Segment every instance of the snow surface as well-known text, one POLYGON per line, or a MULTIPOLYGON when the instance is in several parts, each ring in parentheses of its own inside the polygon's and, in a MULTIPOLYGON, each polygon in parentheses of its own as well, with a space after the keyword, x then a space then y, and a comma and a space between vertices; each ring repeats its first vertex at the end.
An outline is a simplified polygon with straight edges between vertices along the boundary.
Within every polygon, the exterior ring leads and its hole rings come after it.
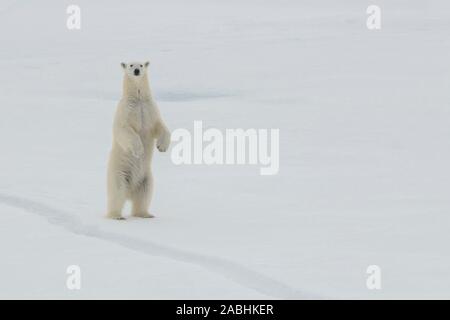
POLYGON ((450 98, 450 4, 446 1, 373 0, 317 1, 178 1, 22 1, 0 0, 0 149, 0 298, 193 298, 370 298, 450 298, 449 216, 450 162, 449 134, 450 98), (106 163, 111 143, 112 118, 121 90, 120 61, 151 59, 150 83, 169 128, 193 128, 193 120, 202 120, 205 127, 228 128, 280 128, 280 174, 260 177, 258 166, 174 166, 168 154, 155 153, 153 166, 156 188, 151 210, 158 218, 114 221, 104 219, 106 163), (366 27, 366 7, 372 3, 382 7, 382 30, 370 32, 366 27), (83 288, 71 291, 66 288, 66 267, 73 264, 81 266, 83 288), (82 11, 82 28, 78 31, 66 30, 67 5, 78 4, 82 11), (366 267, 376 264, 382 268, 382 290, 366 289, 366 267))

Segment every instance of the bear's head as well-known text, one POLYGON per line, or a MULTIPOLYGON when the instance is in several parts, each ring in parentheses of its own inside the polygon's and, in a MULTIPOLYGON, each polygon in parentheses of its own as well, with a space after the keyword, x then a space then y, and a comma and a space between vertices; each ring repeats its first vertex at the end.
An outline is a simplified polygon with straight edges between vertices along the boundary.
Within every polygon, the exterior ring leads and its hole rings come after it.
POLYGON ((145 77, 147 73, 147 69, 149 65, 148 61, 143 63, 141 62, 136 62, 126 63, 122 62, 121 65, 126 75, 131 79, 139 81, 140 80, 144 77, 145 77))

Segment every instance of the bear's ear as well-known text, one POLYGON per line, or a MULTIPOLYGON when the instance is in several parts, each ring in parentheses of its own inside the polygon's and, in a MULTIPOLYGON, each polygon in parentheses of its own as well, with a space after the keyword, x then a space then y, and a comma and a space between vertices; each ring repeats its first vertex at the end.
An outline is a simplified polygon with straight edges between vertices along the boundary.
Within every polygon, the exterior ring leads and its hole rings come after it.
POLYGON ((122 62, 121 61, 121 65, 124 70, 126 67, 126 63, 122 62))
POLYGON ((150 62, 148 61, 146 61, 145 64, 144 64, 146 68, 149 66, 150 62))

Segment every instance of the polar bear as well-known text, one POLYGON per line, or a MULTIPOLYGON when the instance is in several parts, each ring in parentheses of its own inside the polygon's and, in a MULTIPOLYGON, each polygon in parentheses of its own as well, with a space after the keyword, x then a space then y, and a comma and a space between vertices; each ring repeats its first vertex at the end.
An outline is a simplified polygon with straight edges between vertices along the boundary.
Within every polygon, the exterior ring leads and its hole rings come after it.
POLYGON ((157 106, 152 96, 148 81, 147 72, 149 63, 133 62, 129 63, 121 63, 124 72, 123 81, 123 94, 116 111, 113 127, 113 142, 108 164, 107 183, 107 217, 114 219, 123 219, 122 210, 126 200, 132 201, 132 216, 146 218, 154 217, 148 211, 150 204, 153 188, 153 181, 151 169, 151 163, 155 140, 157 149, 163 153, 168 149, 170 141, 170 132, 163 121, 157 106))

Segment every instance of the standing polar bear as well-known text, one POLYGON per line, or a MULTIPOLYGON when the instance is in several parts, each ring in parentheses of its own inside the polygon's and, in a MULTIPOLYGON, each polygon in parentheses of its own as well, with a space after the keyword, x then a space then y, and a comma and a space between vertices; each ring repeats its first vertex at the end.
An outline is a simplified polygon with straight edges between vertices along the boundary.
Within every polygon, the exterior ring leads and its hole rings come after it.
POLYGON ((152 195, 153 183, 151 168, 151 163, 155 140, 159 151, 164 152, 168 149, 170 141, 170 133, 163 121, 157 106, 152 97, 148 82, 147 73, 149 63, 132 62, 132 63, 121 63, 124 72, 123 85, 123 95, 117 107, 113 127, 113 143, 108 165, 107 188, 108 201, 107 206, 107 217, 114 219, 123 219, 122 210, 126 200, 130 200, 132 204, 132 216, 146 218, 154 217, 148 211, 152 195))

